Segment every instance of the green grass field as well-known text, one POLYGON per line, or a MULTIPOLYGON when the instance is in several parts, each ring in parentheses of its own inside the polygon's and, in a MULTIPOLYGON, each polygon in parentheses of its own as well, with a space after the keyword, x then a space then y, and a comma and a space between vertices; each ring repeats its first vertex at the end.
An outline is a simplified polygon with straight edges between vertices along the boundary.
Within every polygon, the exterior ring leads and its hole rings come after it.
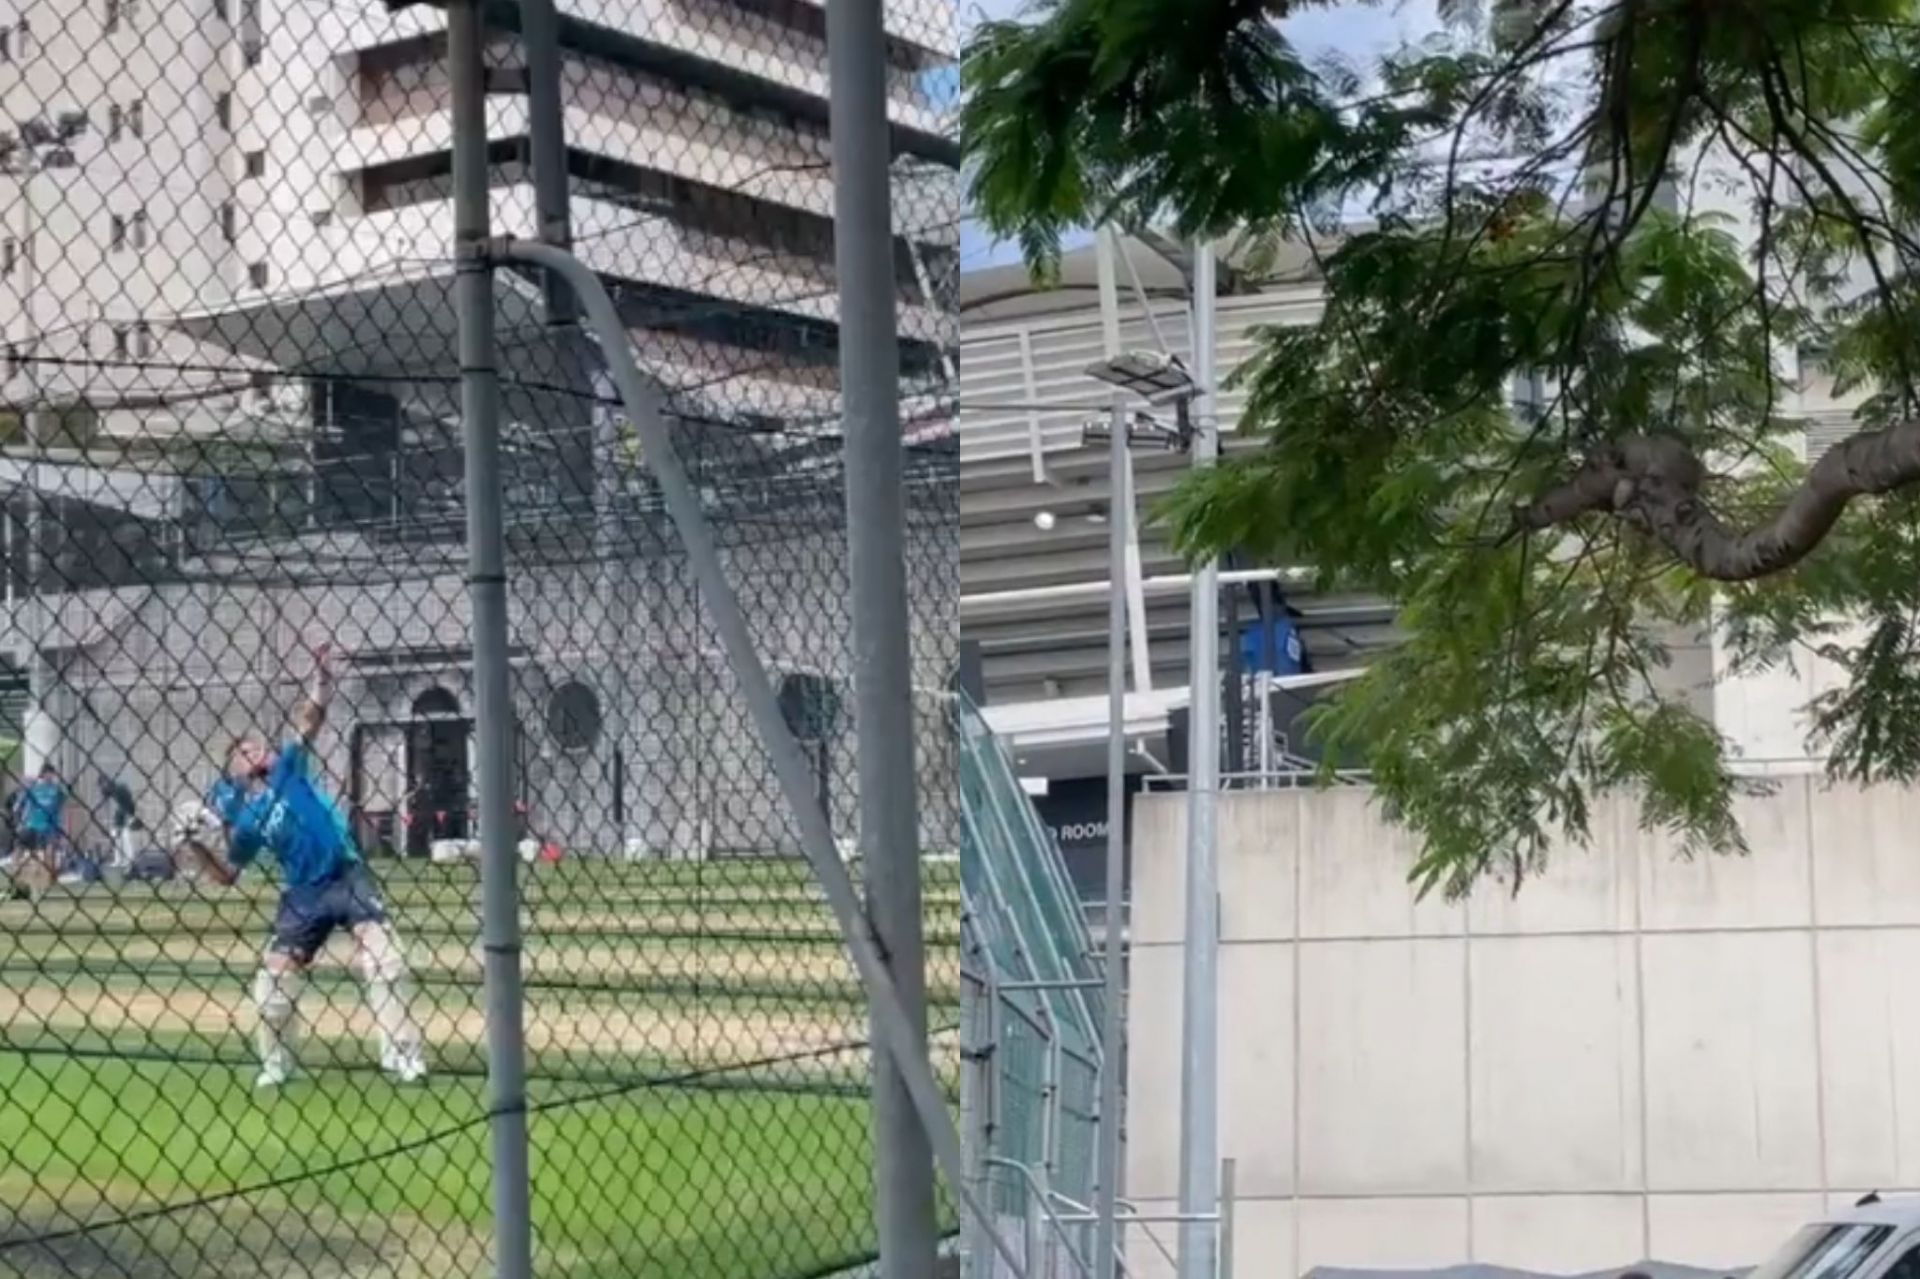
MULTIPOLYGON (((418 975, 416 1005, 437 1074, 426 1087, 398 1089, 374 1071, 366 1018, 340 950, 323 959, 304 998, 303 1079, 278 1095, 253 1095, 249 982, 271 908, 271 891, 96 886, 0 907, 0 1275, 233 1276, 292 1272, 355 1277, 487 1274, 489 1203, 483 1033, 472 870, 377 863, 385 894, 418 975)), ((871 1248, 864 1010, 849 966, 804 868, 790 863, 575 863, 530 870, 523 891, 536 1238, 543 1276, 757 1279, 818 1274, 871 1248)), ((951 868, 930 867, 927 904, 935 1026, 955 1021, 958 891, 951 868)), ((939 1039, 941 1069, 951 1071, 951 1035, 939 1039)))

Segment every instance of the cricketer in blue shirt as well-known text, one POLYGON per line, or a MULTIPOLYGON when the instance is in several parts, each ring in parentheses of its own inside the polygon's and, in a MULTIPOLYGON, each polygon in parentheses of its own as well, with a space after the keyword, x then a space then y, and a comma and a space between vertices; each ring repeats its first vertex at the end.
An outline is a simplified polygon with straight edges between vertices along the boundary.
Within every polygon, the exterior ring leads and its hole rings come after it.
POLYGON ((233 815, 229 857, 236 870, 253 863, 263 851, 270 851, 278 863, 286 890, 319 889, 336 883, 362 865, 344 815, 313 779, 311 750, 307 743, 296 738, 283 744, 271 759, 263 787, 243 797, 233 815))
POLYGON ((337 929, 349 929, 379 1037, 382 1067, 402 1083, 426 1077, 419 1033, 406 1006, 407 968, 384 907, 339 808, 316 777, 312 747, 331 698, 333 683, 327 648, 318 651, 313 691, 294 717, 294 733, 275 751, 260 737, 243 737, 232 746, 227 777, 239 787, 238 793, 217 783, 207 799, 229 829, 227 861, 215 874, 228 883, 267 853, 279 865, 281 892, 268 947, 253 990, 260 1015, 258 1032, 262 1069, 256 1086, 272 1089, 288 1081, 294 1066, 290 1033, 303 974, 337 929))

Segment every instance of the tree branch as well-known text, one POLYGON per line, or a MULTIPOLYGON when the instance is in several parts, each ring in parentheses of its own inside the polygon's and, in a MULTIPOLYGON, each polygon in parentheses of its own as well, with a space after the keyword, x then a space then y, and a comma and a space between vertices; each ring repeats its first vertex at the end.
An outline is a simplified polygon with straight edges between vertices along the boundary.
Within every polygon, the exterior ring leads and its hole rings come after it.
POLYGON ((1640 436, 1614 441, 1591 455, 1569 478, 1514 511, 1509 537, 1566 524, 1587 513, 1609 512, 1646 531, 1685 564, 1709 580, 1746 581, 1776 573, 1798 562, 1820 544, 1855 497, 1887 492, 1920 480, 1920 420, 1909 420, 1881 429, 1860 432, 1830 449, 1810 469, 1804 480, 1770 521, 1742 533, 1728 528, 1700 496, 1707 469, 1686 443, 1672 437, 1640 436))

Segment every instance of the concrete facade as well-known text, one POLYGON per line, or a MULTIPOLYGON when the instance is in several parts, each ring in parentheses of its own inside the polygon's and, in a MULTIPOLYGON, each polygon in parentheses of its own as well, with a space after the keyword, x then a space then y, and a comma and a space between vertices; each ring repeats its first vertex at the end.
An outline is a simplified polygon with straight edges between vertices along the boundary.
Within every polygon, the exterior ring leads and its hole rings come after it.
MULTIPOLYGON (((1236 1275, 1293 1276, 1318 1265, 1426 1268, 1471 1260, 1564 1272, 1619 1266, 1647 1258, 1721 1268, 1759 1262, 1805 1218, 1867 1192, 1920 1189, 1920 1033, 1898 993, 1920 959, 1920 864, 1910 855, 1920 793, 1829 788, 1809 777, 1785 777, 1774 794, 1745 805, 1751 858, 1685 861, 1620 800, 1598 806, 1591 848, 1563 850, 1543 877, 1514 894, 1492 884, 1465 903, 1415 902, 1405 879, 1413 842, 1381 818, 1367 789, 1224 794, 1220 803, 1222 1153, 1237 1160, 1236 1275)), ((1157 794, 1136 801, 1127 1192, 1146 1211, 1170 1209, 1177 1194, 1178 1040, 1183 904, 1184 796, 1157 794)), ((1171 1273, 1152 1241, 1137 1233, 1128 1256, 1136 1276, 1171 1273)))

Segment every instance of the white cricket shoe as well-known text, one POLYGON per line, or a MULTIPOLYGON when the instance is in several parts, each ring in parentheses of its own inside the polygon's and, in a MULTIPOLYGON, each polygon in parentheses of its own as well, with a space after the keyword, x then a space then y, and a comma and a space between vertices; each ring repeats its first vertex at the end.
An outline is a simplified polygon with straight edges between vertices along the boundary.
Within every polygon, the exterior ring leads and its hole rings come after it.
POLYGON ((254 1087, 258 1092, 277 1089, 290 1082, 291 1070, 283 1063, 273 1063, 264 1067, 256 1078, 254 1087))

